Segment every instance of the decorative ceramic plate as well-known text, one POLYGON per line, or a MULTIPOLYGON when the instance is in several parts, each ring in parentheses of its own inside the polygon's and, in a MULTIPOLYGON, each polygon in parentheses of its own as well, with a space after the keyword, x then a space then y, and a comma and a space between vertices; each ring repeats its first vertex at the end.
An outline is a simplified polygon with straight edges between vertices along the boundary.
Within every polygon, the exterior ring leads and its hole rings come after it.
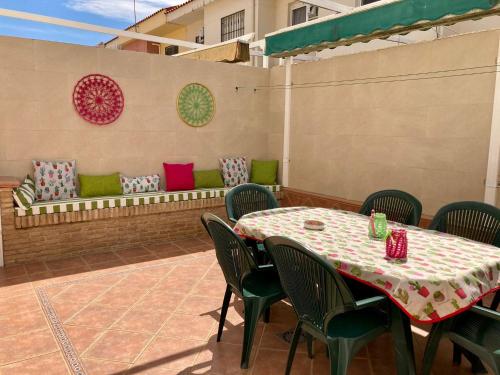
POLYGON ((186 124, 195 127, 200 127, 209 123, 212 119, 215 113, 215 100, 208 88, 201 84, 197 83, 192 83, 185 86, 180 92, 177 99, 177 110, 180 117, 186 124))
POLYGON ((74 87, 73 98, 74 107, 81 117, 87 121, 97 125, 105 125, 114 122, 122 113, 124 106, 124 96, 118 84, 112 78, 99 74, 93 74, 82 77, 74 87))
POLYGON ((321 231, 325 229, 325 225, 323 222, 316 220, 306 220, 304 223, 304 227, 305 229, 321 231))

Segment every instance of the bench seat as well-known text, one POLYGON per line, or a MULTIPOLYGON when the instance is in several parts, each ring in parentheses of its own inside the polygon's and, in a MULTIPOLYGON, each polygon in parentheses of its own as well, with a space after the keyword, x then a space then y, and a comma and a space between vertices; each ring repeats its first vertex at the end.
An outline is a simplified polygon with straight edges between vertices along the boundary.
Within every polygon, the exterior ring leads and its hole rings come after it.
MULTIPOLYGON (((126 195, 88 198, 76 198, 67 200, 51 201, 49 202, 45 201, 35 202, 28 211, 18 207, 15 208, 15 216, 20 217, 71 212, 96 210, 101 209, 138 206, 163 203, 177 202, 224 197, 231 188, 216 188, 212 189, 201 189, 185 191, 168 192, 164 191, 145 193, 138 193, 126 195)), ((266 188, 275 193, 280 191, 280 185, 267 185, 266 188)))

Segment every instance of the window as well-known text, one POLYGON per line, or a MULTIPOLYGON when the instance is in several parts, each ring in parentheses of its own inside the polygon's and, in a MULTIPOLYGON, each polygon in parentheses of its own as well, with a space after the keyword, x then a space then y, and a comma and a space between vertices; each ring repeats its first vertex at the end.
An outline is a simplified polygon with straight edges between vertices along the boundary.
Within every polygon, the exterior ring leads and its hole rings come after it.
POLYGON ((244 23, 245 11, 243 10, 225 17, 221 19, 221 42, 236 38, 240 36, 244 35, 244 23))
POLYGON ((302 3, 298 3, 291 7, 290 12, 290 25, 295 25, 318 18, 319 8, 318 6, 310 5, 302 5, 302 3))
POLYGON ((362 6, 365 5, 373 3, 378 1, 380 0, 361 0, 361 4, 362 6))
POLYGON ((165 55, 166 55, 170 56, 175 55, 179 53, 179 47, 174 45, 170 45, 165 48, 165 55))

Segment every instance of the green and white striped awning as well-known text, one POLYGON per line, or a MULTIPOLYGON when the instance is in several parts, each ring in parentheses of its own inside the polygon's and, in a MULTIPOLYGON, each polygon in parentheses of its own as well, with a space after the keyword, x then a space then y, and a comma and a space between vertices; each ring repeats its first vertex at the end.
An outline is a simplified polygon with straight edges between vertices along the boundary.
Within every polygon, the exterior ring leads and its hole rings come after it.
POLYGON ((325 17, 308 23, 287 28, 266 35, 266 55, 274 57, 286 57, 361 42, 367 42, 374 39, 385 39, 393 35, 403 35, 416 30, 425 30, 438 25, 448 25, 462 21, 500 14, 500 0, 385 0, 361 7, 356 8, 348 12, 325 17))

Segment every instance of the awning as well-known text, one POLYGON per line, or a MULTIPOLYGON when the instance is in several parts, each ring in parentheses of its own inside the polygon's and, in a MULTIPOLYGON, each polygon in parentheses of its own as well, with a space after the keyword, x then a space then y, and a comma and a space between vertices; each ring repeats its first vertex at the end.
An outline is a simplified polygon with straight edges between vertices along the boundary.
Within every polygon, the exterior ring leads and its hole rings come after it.
POLYGON ((246 62, 250 60, 249 44, 239 41, 235 41, 230 43, 222 44, 211 47, 203 48, 178 54, 177 56, 193 59, 217 62, 235 63, 242 62, 246 62))
POLYGON ((500 0, 385 0, 369 5, 356 8, 349 12, 325 17, 302 25, 298 25, 280 30, 266 35, 266 55, 274 57, 286 57, 361 42, 367 42, 374 39, 386 39, 392 35, 405 34, 415 30, 425 30, 438 25, 447 25, 470 19, 477 19, 491 15, 500 14, 500 0))

